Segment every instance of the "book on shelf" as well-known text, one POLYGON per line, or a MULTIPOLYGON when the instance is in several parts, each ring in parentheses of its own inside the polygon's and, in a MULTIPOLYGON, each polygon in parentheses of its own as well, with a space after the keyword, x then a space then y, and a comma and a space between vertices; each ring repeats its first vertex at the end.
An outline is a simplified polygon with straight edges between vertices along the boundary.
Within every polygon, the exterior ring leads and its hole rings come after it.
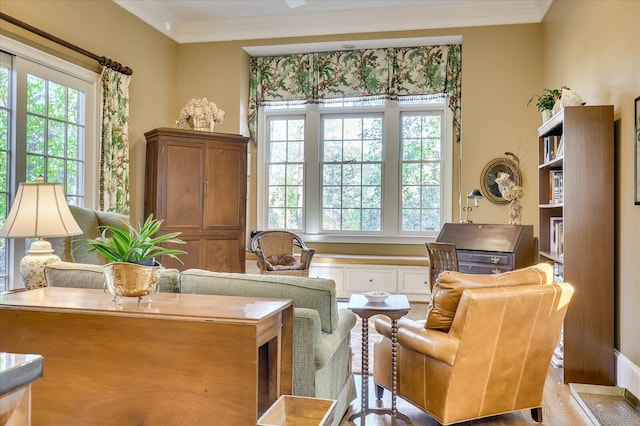
POLYGON ((544 138, 543 149, 544 158, 544 162, 547 163, 554 160, 557 156, 559 143, 559 136, 548 136, 544 138))
POLYGON ((549 173, 549 198, 550 196, 549 204, 563 204, 563 172, 560 170, 550 170, 549 173))
POLYGON ((563 140, 564 136, 562 134, 559 139, 559 140, 556 151, 556 157, 562 157, 563 155, 564 147, 563 140))
POLYGON ((554 270, 554 282, 559 283, 564 282, 564 279, 563 264, 558 262, 554 262, 553 266, 554 270))
POLYGON ((564 247, 563 240, 563 217, 550 217, 550 252, 558 256, 562 256, 564 247))

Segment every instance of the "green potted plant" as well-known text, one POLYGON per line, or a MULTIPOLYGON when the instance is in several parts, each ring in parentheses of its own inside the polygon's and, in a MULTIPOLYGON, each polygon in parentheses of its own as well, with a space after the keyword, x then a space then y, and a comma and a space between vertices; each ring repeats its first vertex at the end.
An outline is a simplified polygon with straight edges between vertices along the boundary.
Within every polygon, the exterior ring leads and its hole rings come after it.
POLYGON ((542 113, 543 117, 543 122, 545 122, 551 117, 553 108, 555 103, 559 98, 561 94, 561 89, 545 89, 541 95, 536 95, 532 96, 527 104, 527 106, 536 99, 536 106, 538 110, 542 113))
POLYGON ((125 296, 131 296, 140 297, 154 291, 156 287, 158 278, 157 273, 162 266, 155 265, 155 256, 168 256, 181 262, 177 255, 186 254, 184 250, 162 247, 162 244, 184 244, 184 242, 176 237, 182 233, 178 232, 156 235, 160 228, 162 221, 153 219, 152 213, 137 230, 128 220, 121 220, 125 227, 109 226, 104 226, 100 238, 84 240, 82 246, 88 246, 87 252, 98 252, 111 262, 104 267, 106 289, 114 296, 114 301, 118 302, 125 296))

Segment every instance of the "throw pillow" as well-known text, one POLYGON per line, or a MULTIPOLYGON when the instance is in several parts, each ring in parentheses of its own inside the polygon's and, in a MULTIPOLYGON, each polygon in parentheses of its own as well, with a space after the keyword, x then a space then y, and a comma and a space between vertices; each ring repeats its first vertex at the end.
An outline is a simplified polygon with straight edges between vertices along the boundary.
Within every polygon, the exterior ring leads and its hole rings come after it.
POLYGON ((468 274, 450 271, 442 272, 433 288, 431 301, 428 308, 425 329, 437 329, 448 333, 451 326, 462 294, 466 289, 486 287, 498 287, 516 285, 541 284, 553 284, 553 268, 550 264, 541 263, 541 264, 493 275, 468 274))
POLYGON ((303 265, 297 261, 297 260, 292 254, 288 254, 284 253, 286 254, 273 255, 265 257, 267 269, 272 271, 285 270, 298 270, 303 268, 303 265))

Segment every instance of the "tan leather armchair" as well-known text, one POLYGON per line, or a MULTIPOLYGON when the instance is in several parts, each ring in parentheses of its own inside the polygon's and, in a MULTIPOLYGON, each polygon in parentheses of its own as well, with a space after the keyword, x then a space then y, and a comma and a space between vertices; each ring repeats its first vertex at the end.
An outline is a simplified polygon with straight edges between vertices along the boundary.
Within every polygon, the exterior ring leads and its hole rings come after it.
MULTIPOLYGON (((571 284, 551 284, 553 275, 550 265, 541 265, 496 275, 472 275, 455 272, 443 272, 434 288, 433 297, 426 321, 414 321, 404 318, 398 322, 398 348, 397 352, 398 372, 397 394, 419 407, 441 424, 445 425, 529 408, 535 421, 542 421, 542 395, 553 352, 558 342, 562 325, 573 291, 571 284)), ((391 328, 389 319, 380 316, 375 323, 376 330, 385 337, 374 346, 374 377, 378 398, 382 397, 383 387, 391 390, 391 328)))

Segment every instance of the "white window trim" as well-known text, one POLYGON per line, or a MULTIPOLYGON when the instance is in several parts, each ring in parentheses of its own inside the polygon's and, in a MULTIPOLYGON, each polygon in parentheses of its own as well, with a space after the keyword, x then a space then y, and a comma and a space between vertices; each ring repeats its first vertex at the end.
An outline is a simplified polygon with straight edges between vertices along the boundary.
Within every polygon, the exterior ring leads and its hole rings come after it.
MULTIPOLYGON (((87 83, 94 102, 93 108, 88 108, 89 113, 86 118, 85 135, 85 153, 84 186, 85 190, 84 207, 96 209, 98 205, 99 189, 99 167, 101 123, 99 117, 101 109, 102 98, 100 88, 100 75, 94 72, 27 45, 0 34, 0 45, 3 51, 10 53, 38 64, 81 80, 87 83)), ((11 126, 10 140, 15 140, 15 121, 11 126)), ((17 190, 18 183, 13 179, 11 184, 14 191, 17 190)))
MULTIPOLYGON (((329 243, 396 244, 422 244, 426 241, 435 239, 439 231, 427 231, 418 235, 414 233, 403 233, 398 229, 389 229, 392 223, 399 227, 400 201, 399 187, 401 168, 398 168, 396 176, 387 176, 383 168, 383 181, 385 198, 383 202, 383 217, 392 219, 384 220, 382 233, 374 235, 358 234, 360 235, 336 234, 309 228, 305 213, 304 229, 311 232, 299 234, 305 241, 329 243), (394 202, 386 198, 394 198, 394 202)), ((422 105, 401 105, 395 103, 385 106, 385 116, 392 118, 385 120, 382 139, 389 140, 386 135, 391 132, 399 133, 399 124, 400 112, 409 111, 423 111, 430 108, 443 111, 443 131, 444 135, 443 172, 442 223, 452 221, 453 179, 453 115, 449 107, 422 105), (392 109, 396 110, 394 114, 387 114, 392 109)), ((258 109, 257 156, 257 230, 266 229, 266 184, 267 180, 266 151, 267 115, 295 115, 304 109, 305 105, 300 109, 275 111, 267 113, 263 107, 258 109)), ((319 131, 321 113, 317 105, 312 105, 302 112, 307 118, 305 129, 306 139, 317 141, 313 147, 305 146, 305 164, 319 164, 319 135, 310 134, 319 131)), ((305 166, 305 211, 320 213, 320 198, 317 193, 313 197, 306 188, 319 188, 319 177, 307 172, 305 166)), ((399 136, 392 145, 385 145, 385 162, 399 162, 399 136)), ((350 108, 349 113, 368 112, 372 110, 364 108, 350 108)), ((326 113, 333 113, 331 108, 326 113)))

